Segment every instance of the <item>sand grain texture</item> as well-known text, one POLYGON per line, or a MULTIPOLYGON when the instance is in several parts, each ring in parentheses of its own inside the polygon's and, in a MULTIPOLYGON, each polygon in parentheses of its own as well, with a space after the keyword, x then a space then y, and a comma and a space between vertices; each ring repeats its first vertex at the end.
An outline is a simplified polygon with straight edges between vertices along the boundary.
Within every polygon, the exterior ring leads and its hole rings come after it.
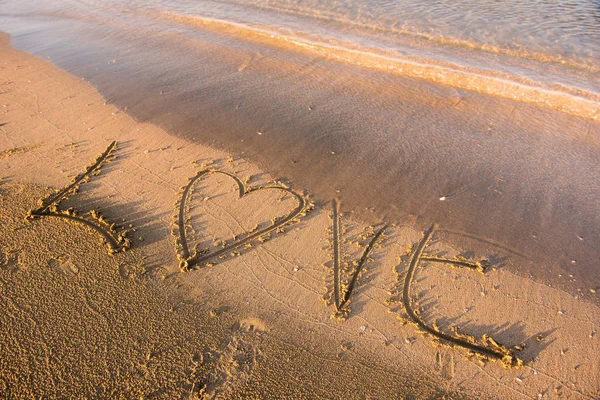
MULTIPOLYGON (((291 225, 220 255, 212 267, 181 272, 172 230, 177 228, 179 195, 188 182, 203 169, 226 171, 253 188, 268 184, 274 179, 243 159, 231 159, 228 154, 169 136, 156 126, 138 123, 103 99, 92 87, 40 60, 10 48, 4 37, 0 52, 0 301, 3 312, 0 317, 0 395, 11 398, 57 398, 65 396, 97 398, 434 398, 438 397, 519 398, 597 398, 600 392, 600 313, 597 306, 564 292, 518 276, 502 268, 504 264, 530 262, 498 246, 493 253, 451 247, 453 233, 439 230, 425 248, 411 292, 413 304, 424 321, 451 335, 454 327, 479 341, 486 334, 508 347, 526 344, 519 356, 526 363, 522 369, 504 369, 501 362, 483 362, 460 347, 431 346, 432 337, 423 337, 409 321, 399 296, 412 251, 424 233, 402 224, 390 226, 365 263, 345 306, 349 316, 343 323, 331 317, 336 308, 323 302, 332 291, 331 199, 316 199, 316 209, 291 225), (50 191, 63 188, 114 140, 118 142, 117 157, 60 205, 83 213, 99 209, 106 218, 131 230, 132 250, 110 256, 97 232, 75 222, 57 218, 23 219, 50 191), (484 274, 436 261, 437 257, 474 263, 488 259, 491 267, 484 274)), ((196 184, 186 203, 184 223, 190 248, 213 252, 257 228, 265 227, 297 206, 290 194, 261 191, 239 198, 235 181, 215 174, 196 184)), ((344 216, 340 244, 346 285, 352 277, 351 260, 360 260, 369 242, 369 227, 344 216)), ((307 190, 291 187, 303 196, 307 190)))

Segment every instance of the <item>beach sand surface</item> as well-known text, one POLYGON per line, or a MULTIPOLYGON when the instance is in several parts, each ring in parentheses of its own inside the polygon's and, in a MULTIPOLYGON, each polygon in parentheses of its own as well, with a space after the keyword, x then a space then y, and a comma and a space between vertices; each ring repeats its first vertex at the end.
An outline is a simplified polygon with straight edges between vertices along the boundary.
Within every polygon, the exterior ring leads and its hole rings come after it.
POLYGON ((0 45, 0 299, 3 312, 0 317, 0 395, 5 398, 58 397, 125 398, 470 398, 557 398, 592 399, 600 397, 600 312, 597 305, 585 298, 516 275, 504 266, 532 262, 524 255, 498 245, 493 255, 480 251, 481 243, 461 236, 461 248, 451 247, 456 232, 440 230, 421 232, 408 225, 388 225, 377 241, 373 238, 382 225, 368 226, 345 215, 343 201, 336 216, 328 199, 311 199, 310 188, 288 187, 246 160, 172 136, 152 124, 139 123, 103 98, 93 87, 45 62, 11 48, 9 38, 3 35, 0 45), (39 201, 65 187, 116 140, 117 146, 100 172, 58 204, 58 211, 72 209, 82 217, 92 209, 130 232, 131 250, 111 255, 100 233, 74 219, 47 215, 27 220, 28 213, 39 208, 39 201), (511 351, 515 358, 511 367, 493 357, 483 358, 463 347, 466 335, 482 346, 488 336, 511 351), (221 254, 189 270, 182 270, 182 228, 189 248, 221 254), (314 210, 236 247, 235 243, 272 226, 298 208, 297 193, 308 204, 314 202, 314 210), (455 342, 436 339, 435 334, 421 334, 404 301, 407 274, 411 275, 409 308, 434 330, 455 338, 455 342), (353 286, 347 303, 338 313, 334 301, 353 286), (221 171, 231 175, 212 173, 188 185, 202 170, 221 171), (375 243, 365 263, 359 261, 370 243, 375 243), (354 284, 350 284, 357 264, 363 267, 354 284), (483 273, 467 266, 488 266, 483 273), (334 248, 338 248, 339 264, 334 263, 334 248), (277 189, 255 190, 270 185, 277 189))

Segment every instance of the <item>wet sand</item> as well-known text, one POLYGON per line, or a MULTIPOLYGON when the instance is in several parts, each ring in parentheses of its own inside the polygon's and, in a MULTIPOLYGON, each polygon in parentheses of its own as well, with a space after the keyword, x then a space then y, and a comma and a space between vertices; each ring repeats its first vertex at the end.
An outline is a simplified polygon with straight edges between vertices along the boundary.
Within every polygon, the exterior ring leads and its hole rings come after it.
MULTIPOLYGON (((572 264, 562 248, 542 247, 568 233, 541 229, 533 240, 528 227, 555 219, 527 218, 529 210, 552 199, 558 222, 586 227, 573 251, 595 255, 593 221, 583 206, 576 221, 558 218, 574 211, 558 202, 559 191, 528 192, 530 180, 543 173, 540 166, 518 182, 471 183, 502 166, 516 174, 517 156, 480 170, 481 162, 502 158, 503 145, 522 146, 520 152, 535 153, 537 143, 550 143, 542 152, 569 141, 561 156, 578 160, 581 170, 591 171, 594 137, 539 133, 511 141, 510 129, 467 134, 465 124, 482 124, 487 116, 462 113, 474 106, 470 96, 453 105, 427 105, 458 117, 455 134, 427 142, 431 152, 460 148, 464 158, 435 157, 422 150, 426 140, 410 130, 426 121, 408 124, 409 115, 419 116, 417 83, 413 83, 414 109, 405 115, 405 134, 415 134, 406 143, 404 156, 420 161, 398 176, 399 202, 367 203, 392 194, 377 189, 377 177, 398 172, 373 166, 399 155, 369 128, 359 137, 334 143, 312 136, 313 152, 290 146, 274 133, 283 124, 308 131, 326 122, 343 132, 345 116, 326 99, 305 107, 290 110, 277 101, 243 111, 260 119, 260 110, 277 115, 270 126, 238 126, 215 97, 203 96, 214 112, 198 111, 203 123, 180 134, 195 137, 195 142, 170 135, 155 125, 135 121, 123 109, 107 103, 89 84, 2 43, 0 146, 1 289, 3 302, 0 389, 10 397, 36 396, 57 397, 67 392, 91 397, 124 396, 203 398, 269 397, 308 398, 433 398, 437 396, 489 398, 597 398, 599 391, 600 314, 591 280, 565 271, 564 281, 573 282, 569 292, 544 284, 562 282, 550 272, 563 267, 591 274, 592 258, 582 257, 572 264), (292 177, 292 189, 317 206, 310 214, 230 251, 198 269, 181 271, 180 195, 190 179, 206 168, 229 172, 250 189, 292 177), (65 186, 115 140, 117 156, 59 207, 84 212, 98 208, 108 220, 130 228, 131 250, 110 256, 99 233, 75 221, 44 216, 27 222, 24 218, 40 199, 65 186), (227 153, 198 143, 219 143, 238 128, 252 144, 227 153), (260 159, 260 147, 276 154, 286 147, 290 152, 266 170, 239 155, 260 159), (479 161, 469 157, 484 137, 501 143, 479 161), (351 168, 365 168, 358 176, 339 156, 378 149, 379 159, 357 156, 351 168), (494 196, 495 190, 511 194, 510 201, 483 202, 476 194, 494 196), (542 255, 562 252, 566 267, 543 263, 542 255), (334 295, 351 291, 342 322, 334 295), (440 185, 432 170, 456 177, 456 187, 440 185), (353 275, 370 243, 375 243, 352 290, 353 275), (497 341, 515 357, 506 364, 492 355, 501 353, 497 341), (380 239, 373 241, 383 215, 391 222, 380 239), (335 217, 328 199, 341 197, 341 214, 335 217), (493 356, 466 349, 471 340, 493 356), (433 331, 423 337, 415 318, 433 331), (281 168, 280 176, 264 172, 281 168), (341 262, 333 261, 336 246, 341 262), (408 217, 410 206, 420 211, 408 217), (513 227, 513 218, 526 226, 513 227), (539 275, 530 280, 523 271, 539 275), (441 332, 455 341, 439 339, 441 332), (425 230, 437 221, 436 231, 425 230), (469 192, 459 192, 469 182, 469 192), (374 205, 376 213, 363 210, 374 205)), ((266 229, 297 207, 293 196, 262 190, 239 197, 237 182, 216 173, 195 185, 182 209, 188 247, 213 253, 258 229, 266 229)), ((370 95, 371 102, 392 115, 398 108, 384 102, 387 91, 373 92, 361 79, 351 96, 370 95)), ((551 111, 531 110, 524 116, 521 106, 503 123, 532 125, 532 115, 542 117, 551 111)), ((237 92, 226 79, 214 83, 214 95, 226 99, 237 92)), ((595 189, 569 180, 577 199, 595 201, 586 191, 595 189)), ((551 121, 564 121, 589 127, 588 122, 558 116, 551 121)), ((567 185, 565 174, 552 176, 554 186, 567 185)), ((322 90, 333 90, 337 81, 325 78, 322 90)), ((277 75, 284 68, 261 69, 277 75)), ((437 126, 440 135, 454 130, 437 126)), ((342 100, 351 93, 335 92, 342 100)), ((559 167, 547 164, 544 173, 559 167)), ((143 103, 151 113, 153 103, 143 103)))
MULTIPOLYGON (((159 24, 133 29, 125 28, 122 21, 96 21, 111 24, 111 34, 107 37, 102 26, 73 18, 18 36, 15 45, 51 60, 72 73, 92 82, 106 98, 139 121, 156 124, 174 135, 198 143, 207 144, 252 161, 262 169, 310 190, 321 202, 340 197, 356 218, 366 222, 403 223, 422 231, 432 224, 479 239, 479 249, 493 255, 499 246, 520 256, 519 262, 507 264, 506 269, 600 304, 597 296, 591 296, 590 290, 600 289, 597 261, 600 257, 600 201, 598 181, 599 122, 535 106, 359 68, 308 54, 289 52, 233 35, 159 24), (78 31, 86 39, 74 44, 71 31, 78 31)), ((454 237, 456 246, 466 246, 459 235, 454 237)))

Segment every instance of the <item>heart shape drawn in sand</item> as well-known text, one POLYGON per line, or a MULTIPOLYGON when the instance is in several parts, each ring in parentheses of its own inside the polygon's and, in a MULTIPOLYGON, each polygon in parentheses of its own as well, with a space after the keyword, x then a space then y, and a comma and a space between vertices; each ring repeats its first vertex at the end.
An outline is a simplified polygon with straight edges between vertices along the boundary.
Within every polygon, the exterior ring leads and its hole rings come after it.
POLYGON ((178 207, 177 225, 176 244, 178 248, 178 257, 180 261, 180 268, 184 271, 190 270, 197 266, 210 265, 207 261, 218 257, 223 256, 236 249, 247 244, 253 240, 259 238, 272 232, 285 225, 297 222, 297 217, 303 215, 312 210, 313 206, 303 196, 288 188, 277 184, 268 184, 263 186, 251 187, 247 187, 238 177, 231 173, 225 171, 213 170, 203 170, 193 177, 183 189, 178 207), (199 254, 195 250, 193 255, 190 251, 186 235, 185 214, 185 206, 191 189, 197 182, 211 174, 221 174, 229 177, 237 183, 238 189, 239 199, 245 196, 259 191, 272 190, 283 192, 291 195, 297 202, 297 206, 287 214, 277 219, 270 225, 262 229, 242 234, 242 238, 231 243, 227 244, 217 251, 199 254))

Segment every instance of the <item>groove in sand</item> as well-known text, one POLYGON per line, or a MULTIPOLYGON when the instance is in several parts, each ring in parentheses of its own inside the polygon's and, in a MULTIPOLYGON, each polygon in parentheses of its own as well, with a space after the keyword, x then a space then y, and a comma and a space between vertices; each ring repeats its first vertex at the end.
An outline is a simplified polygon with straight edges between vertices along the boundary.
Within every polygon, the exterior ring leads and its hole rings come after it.
MULTIPOLYGON (((484 341, 492 343, 490 347, 477 344, 473 342, 461 339, 441 332, 437 329, 426 324, 412 307, 412 303, 410 294, 412 282, 414 278, 419 262, 424 259, 423 254, 425 247, 430 240, 436 228, 435 224, 425 231, 423 237, 416 247, 412 254, 408 270, 405 278, 403 290, 403 305, 409 317, 419 328, 435 337, 444 341, 451 345, 459 346, 483 356, 502 361, 506 367, 522 365, 522 361, 513 355, 511 350, 503 346, 499 345, 493 340, 484 335, 484 341)), ((442 262, 442 258, 428 257, 430 262, 442 262)), ((461 260, 458 265, 464 265, 461 260)), ((445 263, 453 260, 444 260, 445 263)))
POLYGON ((253 240, 271 232, 291 222, 303 212, 307 207, 307 203, 305 198, 291 189, 282 186, 272 185, 268 185, 256 187, 248 187, 235 175, 224 171, 214 170, 203 170, 190 180, 183 190, 179 206, 177 224, 179 232, 179 240, 181 248, 181 269, 188 270, 207 261, 240 247, 253 240), (284 217, 276 221, 268 227, 249 234, 243 238, 225 246, 217 251, 204 255, 192 254, 190 253, 185 231, 185 205, 190 191, 196 182, 210 174, 222 174, 229 177, 235 181, 238 186, 239 199, 246 195, 263 190, 275 190, 284 192, 293 196, 296 200, 298 204, 293 210, 284 217))
POLYGON ((96 174, 100 172, 102 164, 107 162, 112 153, 117 148, 117 142, 113 141, 104 152, 99 155, 93 164, 87 167, 84 172, 76 176, 70 184, 53 195, 41 200, 40 208, 30 211, 26 218, 31 219, 46 217, 57 217, 62 218, 79 223, 92 229, 100 234, 105 240, 105 242, 108 246, 110 254, 127 250, 130 246, 130 241, 126 237, 126 231, 116 232, 114 226, 109 224, 103 217, 99 216, 96 212, 90 213, 93 217, 97 219, 98 223, 76 216, 74 210, 59 211, 58 207, 68 194, 76 191, 82 183, 89 179, 92 174, 96 174), (114 234, 117 234, 116 239, 114 234))
POLYGON ((423 261, 438 263, 450 264, 455 266, 464 267, 475 270, 479 272, 484 273, 487 268, 486 262, 471 262, 464 260, 445 259, 443 258, 432 256, 421 256, 420 260, 423 261))
POLYGON ((39 209, 32 211, 33 216, 45 213, 49 208, 53 204, 57 205, 66 195, 70 191, 77 187, 84 179, 100 169, 101 165, 105 162, 117 145, 117 141, 113 141, 104 152, 100 154, 93 164, 87 167, 85 171, 74 178, 72 183, 55 194, 46 199, 42 200, 44 204, 39 209))
POLYGON ((354 289, 356 282, 361 271, 368 258, 369 255, 378 239, 380 238, 387 226, 386 224, 376 232, 374 236, 365 249, 359 261, 348 285, 348 286, 340 301, 340 238, 339 202, 337 199, 332 202, 333 208, 333 258, 334 280, 334 300, 336 309, 338 313, 342 311, 347 304, 354 289))

